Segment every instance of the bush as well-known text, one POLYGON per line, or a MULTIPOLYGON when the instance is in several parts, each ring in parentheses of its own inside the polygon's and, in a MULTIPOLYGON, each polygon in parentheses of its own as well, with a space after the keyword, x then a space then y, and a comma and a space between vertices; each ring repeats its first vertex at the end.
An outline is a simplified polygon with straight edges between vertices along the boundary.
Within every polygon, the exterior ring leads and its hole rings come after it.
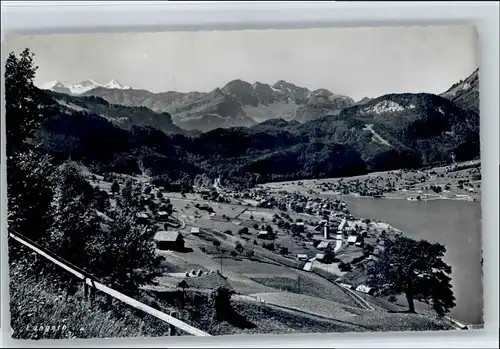
POLYGON ((340 262, 338 266, 340 270, 340 271, 345 272, 351 271, 352 269, 352 268, 351 264, 343 262, 341 262, 341 264, 340 262))
POLYGON ((249 229, 246 227, 241 228, 238 232, 239 234, 240 235, 245 235, 249 234, 249 229))
POLYGON ((387 300, 389 301, 387 302, 395 303, 397 301, 397 297, 394 295, 390 295, 387 300))
POLYGON ((288 255, 289 252, 287 247, 281 247, 279 253, 282 255, 288 255))
POLYGON ((224 233, 225 234, 233 236, 231 235, 233 235, 232 231, 228 229, 229 230, 225 230, 224 233))
POLYGON ((275 247, 274 243, 267 243, 263 242, 262 245, 262 247, 270 251, 275 251, 275 247))

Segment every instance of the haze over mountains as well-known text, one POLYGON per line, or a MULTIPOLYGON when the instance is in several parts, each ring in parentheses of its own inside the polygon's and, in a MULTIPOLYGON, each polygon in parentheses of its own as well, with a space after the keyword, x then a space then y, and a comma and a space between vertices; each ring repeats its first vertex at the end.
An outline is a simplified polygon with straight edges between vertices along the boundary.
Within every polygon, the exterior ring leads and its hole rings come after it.
POLYGON ((235 80, 209 93, 192 92, 188 93, 168 92, 157 94, 142 90, 97 87, 77 96, 47 91, 48 97, 54 102, 56 112, 39 133, 38 140, 55 157, 80 160, 98 172, 109 171, 132 173, 146 173, 155 177, 166 177, 171 182, 191 184, 195 181, 218 177, 247 187, 260 182, 319 177, 349 176, 368 172, 405 168, 415 168, 439 162, 451 162, 453 153, 457 161, 468 160, 479 156, 479 129, 478 70, 472 75, 454 85, 440 96, 426 93, 410 93, 390 94, 356 103, 348 97, 336 95, 326 90, 311 91, 281 80, 272 86, 258 83, 252 85, 240 80, 235 80), (158 112, 161 106, 174 112, 158 112), (147 108, 144 104, 155 105, 157 111, 147 108))

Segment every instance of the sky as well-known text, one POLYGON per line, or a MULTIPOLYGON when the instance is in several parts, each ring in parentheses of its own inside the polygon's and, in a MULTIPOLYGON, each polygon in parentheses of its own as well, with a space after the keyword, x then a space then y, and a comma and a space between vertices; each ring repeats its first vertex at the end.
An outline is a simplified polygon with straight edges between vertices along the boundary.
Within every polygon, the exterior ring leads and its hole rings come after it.
POLYGON ((37 86, 55 80, 71 84, 90 79, 105 84, 114 78, 124 85, 156 92, 175 90, 181 92, 196 91, 207 92, 234 79, 241 79, 252 83, 257 81, 272 84, 281 79, 310 89, 325 88, 334 93, 346 95, 358 100, 365 96, 376 97, 387 93, 416 92, 442 93, 456 82, 467 77, 478 67, 476 30, 470 26, 431 26, 425 27, 395 27, 256 30, 166 32, 154 33, 80 34, 25 36, 9 37, 5 44, 6 52, 19 52, 28 46, 35 54, 35 62, 39 67, 35 81, 37 86))

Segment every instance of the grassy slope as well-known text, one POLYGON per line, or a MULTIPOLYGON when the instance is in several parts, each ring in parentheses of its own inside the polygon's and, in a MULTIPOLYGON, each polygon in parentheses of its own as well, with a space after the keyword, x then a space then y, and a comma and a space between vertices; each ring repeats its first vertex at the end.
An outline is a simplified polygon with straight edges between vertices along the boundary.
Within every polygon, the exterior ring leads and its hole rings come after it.
POLYGON ((27 268, 11 264, 10 294, 11 324, 14 339, 51 339, 105 337, 130 337, 163 336, 168 334, 168 325, 157 319, 117 302, 109 308, 101 297, 97 297, 96 305, 92 306, 83 297, 81 288, 76 294, 66 297, 65 291, 56 288, 48 277, 36 281, 27 268), (61 331, 33 331, 34 326, 61 326, 61 331), (62 330, 64 324, 68 329, 62 330))

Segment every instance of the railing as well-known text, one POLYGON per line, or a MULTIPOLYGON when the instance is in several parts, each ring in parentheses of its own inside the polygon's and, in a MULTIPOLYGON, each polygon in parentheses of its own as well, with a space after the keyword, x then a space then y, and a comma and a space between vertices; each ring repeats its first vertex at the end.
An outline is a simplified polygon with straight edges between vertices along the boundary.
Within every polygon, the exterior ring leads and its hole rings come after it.
POLYGON ((46 251, 35 243, 13 232, 9 232, 9 237, 34 251, 78 278, 83 281, 85 295, 87 295, 90 287, 91 296, 96 289, 136 309, 138 309, 163 321, 170 325, 170 335, 175 334, 175 328, 179 329, 189 334, 196 336, 209 336, 211 335, 181 321, 173 316, 176 314, 169 315, 140 302, 128 296, 110 288, 99 282, 94 277, 77 267, 59 258, 51 253, 46 251))

